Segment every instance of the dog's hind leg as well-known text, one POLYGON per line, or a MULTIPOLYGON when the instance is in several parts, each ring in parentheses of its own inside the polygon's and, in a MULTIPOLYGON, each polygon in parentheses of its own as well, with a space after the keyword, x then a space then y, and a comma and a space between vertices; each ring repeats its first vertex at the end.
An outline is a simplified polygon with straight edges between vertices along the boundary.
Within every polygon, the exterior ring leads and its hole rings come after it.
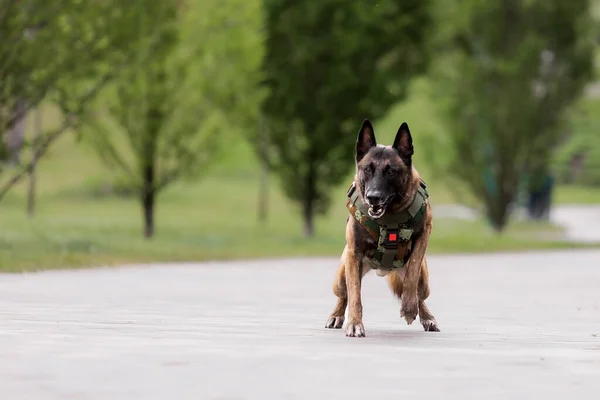
MULTIPOLYGON (((335 307, 327 322, 325 327, 329 329, 341 329, 344 323, 345 316, 345 312, 348 302, 348 298, 345 273, 344 256, 342 256, 341 262, 336 272, 332 290, 337 297, 337 302, 335 307)), ((347 249, 344 249, 344 253, 346 253, 347 249)))
POLYGON ((421 272, 418 288, 418 295, 419 299, 418 303, 419 313, 419 319, 425 331, 436 332, 440 331, 435 318, 425 303, 425 301, 429 296, 430 292, 429 283, 429 277, 426 258, 425 256, 422 261, 421 272))

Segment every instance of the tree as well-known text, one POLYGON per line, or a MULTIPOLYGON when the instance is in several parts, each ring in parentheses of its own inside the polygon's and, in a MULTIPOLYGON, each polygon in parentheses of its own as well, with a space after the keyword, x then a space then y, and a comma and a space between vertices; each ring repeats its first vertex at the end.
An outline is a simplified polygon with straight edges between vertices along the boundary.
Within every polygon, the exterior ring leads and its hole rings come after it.
POLYGON ((87 122, 92 129, 85 135, 107 166, 124 177, 124 184, 138 194, 143 216, 145 238, 153 237, 155 230, 155 210, 157 195, 177 179, 200 175, 218 155, 222 144, 249 125, 256 127, 262 90, 258 86, 262 45, 260 37, 260 9, 258 3, 241 0, 213 0, 202 2, 202 9, 193 4, 170 0, 156 3, 156 9, 141 12, 134 27, 137 31, 137 41, 142 43, 153 34, 158 35, 157 44, 153 47, 150 58, 145 53, 146 46, 140 45, 140 55, 115 82, 114 88, 98 101, 94 119, 87 122))
POLYGON ((579 96, 592 75, 593 55, 595 46, 588 0, 576 0, 565 2, 554 0, 492 0, 485 2, 462 0, 445 7, 438 21, 439 56, 432 64, 432 74, 442 117, 449 134, 447 144, 441 151, 452 155, 445 169, 453 180, 464 184, 484 206, 491 225, 500 232, 508 222, 510 206, 514 201, 523 177, 532 182, 540 181, 548 171, 551 155, 563 129, 567 110, 579 96))
POLYGON ((327 212, 330 200, 330 189, 346 176, 353 164, 353 150, 357 128, 365 117, 373 119, 383 116, 391 105, 404 97, 409 79, 424 68, 427 58, 423 50, 426 33, 430 26, 427 0, 384 0, 374 3, 368 0, 348 2, 341 0, 308 1, 266 0, 266 53, 263 65, 268 92, 263 110, 267 126, 270 157, 287 196, 301 205, 305 235, 311 236, 314 230, 313 221, 315 214, 327 212))
POLYGON ((0 140, 0 173, 7 171, 2 162, 10 157, 19 163, 0 189, 0 199, 35 167, 36 162, 56 139, 78 123, 85 113, 88 104, 119 72, 122 67, 128 63, 132 47, 130 39, 130 22, 136 19, 139 11, 152 6, 155 2, 151 0, 138 0, 127 2, 116 0, 89 1, 73 0, 7 0, 0 3, 0 138, 6 139, 6 134, 12 133, 30 110, 38 108, 42 103, 54 103, 62 113, 64 120, 58 129, 42 132, 36 140, 33 160, 27 161, 15 157, 14 150, 19 151, 20 145, 7 150, 6 140, 0 140))

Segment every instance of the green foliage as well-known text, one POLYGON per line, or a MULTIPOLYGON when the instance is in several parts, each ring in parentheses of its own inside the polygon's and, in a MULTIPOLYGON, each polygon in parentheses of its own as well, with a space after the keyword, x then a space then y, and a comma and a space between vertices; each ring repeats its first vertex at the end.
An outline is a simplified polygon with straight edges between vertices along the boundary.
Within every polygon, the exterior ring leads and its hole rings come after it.
POLYGON ((353 163, 353 149, 359 127, 364 118, 376 119, 382 117, 393 103, 403 98, 410 78, 423 69, 427 59, 422 49, 429 23, 428 2, 421 0, 384 0, 376 2, 365 0, 349 2, 341 0, 304 1, 266 0, 266 53, 264 63, 265 81, 268 91, 264 107, 270 159, 281 180, 286 195, 302 205, 306 224, 305 233, 311 236, 313 215, 328 210, 331 188, 346 177, 353 163))
POLYGON ((558 179, 562 183, 592 186, 600 187, 600 118, 600 98, 585 98, 580 100, 570 116, 569 133, 562 141, 556 152, 553 162, 553 166, 558 179))
POLYGON ((261 14, 257 3, 240 0, 204 1, 201 8, 191 2, 180 8, 177 1, 154 2, 139 13, 138 18, 132 26, 138 55, 122 73, 104 97, 99 100, 95 118, 87 122, 91 129, 86 136, 107 166, 118 172, 132 190, 138 193, 146 214, 146 236, 152 236, 154 196, 176 180, 186 177, 198 177, 220 153, 221 145, 244 129, 256 129, 258 112, 262 90, 259 86, 259 72, 262 45, 259 28, 261 14))
MULTIPOLYGON (((70 128, 76 126, 85 114, 87 104, 120 72, 120 68, 128 62, 135 41, 131 38, 133 22, 137 20, 140 12, 156 2, 147 0, 134 0, 125 2, 118 0, 88 1, 76 0, 31 0, 25 1, 9 0, 0 3, 0 137, 5 138, 6 133, 31 110, 37 108, 44 102, 53 102, 65 116, 58 128, 44 131, 34 144, 38 158, 44 155, 51 143, 70 128), (17 103, 25 103, 24 107, 16 108, 17 103)), ((0 189, 0 198, 27 174, 31 165, 26 161, 17 168, 0 189)), ((0 140, 0 155, 7 153, 5 143, 0 140)))
POLYGON ((127 30, 131 20, 143 5, 143 1, 123 2, 114 0, 102 1, 62 0, 49 1, 42 0, 4 1, 0 7, 0 60, 1 70, 0 105, 3 111, 1 130, 5 131, 19 117, 7 115, 10 108, 18 98, 25 98, 29 108, 35 107, 50 93, 62 106, 77 102, 77 85, 71 85, 67 88, 67 83, 84 82, 95 77, 123 59, 128 47, 129 40, 127 30))
POLYGON ((580 95, 584 86, 591 79, 595 44, 588 0, 559 1, 539 0, 492 0, 485 2, 473 0, 460 0, 445 8, 439 7, 437 17, 439 29, 435 44, 440 51, 432 72, 445 125, 450 133, 444 152, 451 155, 445 168, 455 180, 466 184, 475 197, 482 201, 492 225, 501 231, 507 222, 509 206, 514 200, 524 174, 528 174, 533 182, 548 172, 552 151, 558 140, 565 121, 566 111, 580 95))

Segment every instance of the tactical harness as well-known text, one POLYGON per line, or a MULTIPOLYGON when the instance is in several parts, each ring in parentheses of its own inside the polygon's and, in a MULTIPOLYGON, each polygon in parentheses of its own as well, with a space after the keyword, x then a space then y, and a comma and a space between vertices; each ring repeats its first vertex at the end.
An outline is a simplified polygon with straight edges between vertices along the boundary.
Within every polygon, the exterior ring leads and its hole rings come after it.
POLYGON ((410 240, 418 223, 423 220, 429 195, 425 183, 421 180, 416 194, 410 206, 404 209, 385 213, 382 217, 375 220, 368 215, 368 207, 361 199, 359 193, 356 189, 356 183, 353 182, 347 193, 348 199, 346 205, 352 217, 356 219, 369 233, 378 244, 377 249, 370 261, 373 269, 391 270, 403 267, 410 255, 409 251, 404 254, 399 254, 399 243, 407 244, 403 247, 408 251, 410 240))

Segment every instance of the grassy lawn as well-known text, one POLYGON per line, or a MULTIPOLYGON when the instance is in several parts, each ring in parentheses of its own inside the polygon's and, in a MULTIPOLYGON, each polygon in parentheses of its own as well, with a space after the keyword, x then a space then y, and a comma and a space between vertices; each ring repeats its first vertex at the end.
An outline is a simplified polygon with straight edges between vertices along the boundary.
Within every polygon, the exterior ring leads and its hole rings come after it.
MULTIPOLYGON (((329 215, 318 219, 316 237, 308 241, 301 234, 301 222, 295 209, 276 192, 272 194, 269 221, 262 227, 255 219, 256 197, 253 182, 249 179, 223 181, 217 177, 208 177, 202 186, 194 188, 183 186, 175 187, 160 198, 157 216, 157 236, 149 242, 141 237, 141 213, 137 204, 132 200, 107 199, 95 200, 64 196, 42 199, 36 217, 30 221, 24 214, 22 199, 13 195, 3 206, 0 212, 0 271, 13 271, 140 262, 165 261, 191 261, 256 257, 339 255, 343 247, 346 212, 343 205, 337 205, 329 215)), ((560 240, 560 230, 554 226, 514 223, 503 236, 497 236, 481 221, 468 222, 449 219, 438 219, 435 224, 431 245, 431 252, 467 252, 517 250, 572 246, 560 240)), ((339 189, 338 197, 343 199, 344 191, 339 189)))
MULTIPOLYGON (((86 146, 76 145, 73 135, 61 139, 39 166, 38 205, 35 217, 29 220, 25 214, 26 182, 17 187, 0 204, 0 271, 17 271, 155 261, 191 261, 256 257, 301 256, 339 256, 343 247, 346 216, 345 193, 351 177, 334 190, 334 201, 330 212, 316 220, 316 236, 309 240, 302 236, 302 224, 297 207, 284 198, 274 177, 271 183, 269 201, 269 219, 263 226, 258 223, 256 217, 259 172, 252 152, 242 140, 230 146, 226 155, 197 182, 180 182, 159 195, 157 210, 157 235, 151 242, 142 238, 141 212, 135 200, 111 196, 108 190, 112 177, 86 146)), ((559 227, 516 222, 501 236, 492 232, 485 222, 437 218, 430 247, 432 253, 497 251, 539 249, 578 246, 562 241, 559 227)), ((426 137, 418 132, 431 132, 437 129, 425 98, 416 94, 411 102, 395 107, 387 118, 375 124, 379 142, 390 143, 400 122, 407 120, 415 137, 416 163, 428 184, 434 205, 457 202, 439 177, 432 176, 427 170, 427 161, 421 149, 426 137)), ((584 188, 559 187, 555 197, 556 203, 600 203, 600 189, 592 191, 584 188)))
POLYGON ((600 188, 583 187, 574 185, 558 186, 553 196, 555 204, 600 204, 600 188))

